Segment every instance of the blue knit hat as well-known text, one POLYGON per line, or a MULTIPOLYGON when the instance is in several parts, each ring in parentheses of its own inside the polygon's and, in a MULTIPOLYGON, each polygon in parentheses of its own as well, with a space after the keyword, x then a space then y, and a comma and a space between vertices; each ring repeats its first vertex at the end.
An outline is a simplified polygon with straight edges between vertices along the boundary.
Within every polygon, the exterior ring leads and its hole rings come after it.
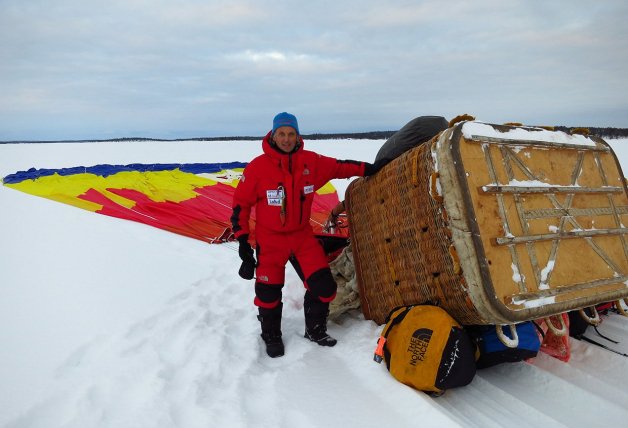
POLYGON ((300 136, 298 125, 297 118, 292 114, 285 112, 283 112, 276 115, 273 120, 273 127, 272 131, 273 135, 277 129, 284 126, 288 126, 294 128, 300 136))

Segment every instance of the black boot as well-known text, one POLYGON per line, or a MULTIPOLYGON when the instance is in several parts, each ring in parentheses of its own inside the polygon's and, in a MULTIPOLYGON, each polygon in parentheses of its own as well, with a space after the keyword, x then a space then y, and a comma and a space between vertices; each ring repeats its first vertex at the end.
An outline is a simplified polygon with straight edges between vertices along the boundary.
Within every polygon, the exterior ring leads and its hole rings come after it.
POLYGON ((281 325, 282 311, 283 304, 281 302, 277 307, 270 309, 259 307, 259 314, 257 318, 260 322, 262 331, 261 336, 265 343, 267 355, 272 358, 279 357, 284 355, 284 345, 282 339, 281 325))
POLYGON ((310 295, 308 290, 305 296, 304 304, 305 322, 306 327, 304 337, 316 343, 321 346, 333 347, 337 342, 337 340, 327 334, 327 320, 329 313, 329 303, 322 302, 317 298, 310 295))

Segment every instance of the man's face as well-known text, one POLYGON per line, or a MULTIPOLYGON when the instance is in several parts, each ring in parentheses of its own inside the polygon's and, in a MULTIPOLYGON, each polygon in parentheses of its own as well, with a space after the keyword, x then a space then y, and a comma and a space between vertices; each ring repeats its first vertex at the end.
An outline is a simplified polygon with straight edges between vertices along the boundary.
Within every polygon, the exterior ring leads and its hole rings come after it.
POLYGON ((286 153, 290 153, 295 148, 297 141, 297 134, 295 129, 289 126, 283 126, 276 130, 273 136, 273 140, 279 149, 286 153))

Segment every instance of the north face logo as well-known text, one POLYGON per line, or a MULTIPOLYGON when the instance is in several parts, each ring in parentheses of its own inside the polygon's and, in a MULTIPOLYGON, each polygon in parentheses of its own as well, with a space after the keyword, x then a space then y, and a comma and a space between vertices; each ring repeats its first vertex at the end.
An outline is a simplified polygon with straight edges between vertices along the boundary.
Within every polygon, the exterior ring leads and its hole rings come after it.
POLYGON ((414 366, 420 361, 424 361, 426 352, 429 345, 430 340, 433 333, 433 330, 423 328, 415 331, 410 339, 410 342, 407 350, 410 354, 410 360, 409 364, 414 366))

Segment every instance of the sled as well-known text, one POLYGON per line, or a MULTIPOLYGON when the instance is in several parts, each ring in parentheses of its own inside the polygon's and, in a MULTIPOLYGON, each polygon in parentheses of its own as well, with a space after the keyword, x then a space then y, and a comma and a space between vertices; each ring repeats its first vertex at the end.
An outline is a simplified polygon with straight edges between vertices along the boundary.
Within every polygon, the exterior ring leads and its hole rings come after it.
POLYGON ((353 181, 346 192, 347 211, 350 219, 350 233, 362 307, 365 317, 381 324, 394 307, 430 302, 443 307, 461 324, 511 324, 550 316, 581 308, 628 297, 628 191, 620 165, 610 146, 600 138, 521 126, 492 125, 473 121, 467 121, 453 125, 428 142, 408 151, 388 164, 374 176, 353 181))

